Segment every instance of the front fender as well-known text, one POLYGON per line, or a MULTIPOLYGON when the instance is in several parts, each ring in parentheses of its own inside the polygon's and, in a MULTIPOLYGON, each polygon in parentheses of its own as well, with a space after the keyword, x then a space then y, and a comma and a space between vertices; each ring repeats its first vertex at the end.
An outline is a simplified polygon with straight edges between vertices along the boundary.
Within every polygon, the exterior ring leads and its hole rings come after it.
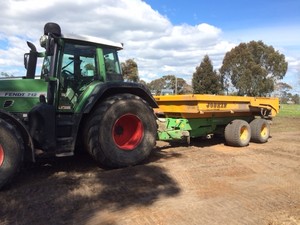
POLYGON ((0 118, 11 124, 16 127, 17 130, 19 131, 22 138, 24 142, 24 150, 25 148, 24 156, 26 161, 28 161, 35 162, 34 147, 33 141, 30 135, 28 130, 22 121, 17 117, 10 113, 0 109, 0 118))

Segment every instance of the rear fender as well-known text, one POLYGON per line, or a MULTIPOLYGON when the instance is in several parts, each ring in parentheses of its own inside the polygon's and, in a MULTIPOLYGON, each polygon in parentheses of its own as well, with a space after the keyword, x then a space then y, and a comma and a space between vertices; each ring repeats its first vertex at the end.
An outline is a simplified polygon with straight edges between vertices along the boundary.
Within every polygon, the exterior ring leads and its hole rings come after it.
POLYGON ((25 148, 24 156, 24 160, 34 162, 35 160, 34 149, 34 145, 31 137, 28 130, 22 121, 18 118, 12 114, 7 112, 0 109, 0 118, 13 125, 14 127, 15 125, 16 130, 19 131, 24 143, 24 150, 25 148))
POLYGON ((149 90, 143 85, 139 83, 121 82, 107 82, 105 83, 98 83, 94 88, 90 94, 84 100, 83 98, 84 102, 81 106, 81 107, 76 109, 75 111, 79 113, 79 112, 84 113, 88 113, 92 110, 96 103, 105 99, 110 96, 117 94, 125 93, 129 93, 140 97, 144 100, 153 108, 158 108, 158 106, 155 100, 152 96, 149 90))

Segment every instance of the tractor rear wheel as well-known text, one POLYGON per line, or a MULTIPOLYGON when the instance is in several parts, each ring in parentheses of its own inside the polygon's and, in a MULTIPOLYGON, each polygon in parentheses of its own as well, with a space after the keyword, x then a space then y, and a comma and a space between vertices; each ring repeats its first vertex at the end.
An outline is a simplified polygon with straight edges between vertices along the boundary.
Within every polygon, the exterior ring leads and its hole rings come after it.
POLYGON ((143 100, 139 97, 131 94, 119 94, 108 98, 96 107, 91 116, 87 124, 85 145, 88 151, 101 166, 114 168, 135 165, 141 162, 147 158, 156 144, 157 127, 156 120, 152 108, 143 100))
POLYGON ((254 119, 254 120, 250 122, 251 132, 251 141, 254 142, 259 143, 263 143, 267 142, 270 135, 270 126, 267 120, 259 118, 258 119, 254 119))
POLYGON ((234 120, 227 125, 225 129, 225 139, 227 144, 231 146, 238 147, 243 147, 248 145, 251 137, 251 130, 250 126, 246 121, 237 119, 238 120, 234 120))
POLYGON ((0 188, 1 188, 10 181, 17 172, 21 164, 22 159, 23 155, 23 143, 22 139, 19 134, 14 127, 5 121, 1 119, 0 120, 0 188))

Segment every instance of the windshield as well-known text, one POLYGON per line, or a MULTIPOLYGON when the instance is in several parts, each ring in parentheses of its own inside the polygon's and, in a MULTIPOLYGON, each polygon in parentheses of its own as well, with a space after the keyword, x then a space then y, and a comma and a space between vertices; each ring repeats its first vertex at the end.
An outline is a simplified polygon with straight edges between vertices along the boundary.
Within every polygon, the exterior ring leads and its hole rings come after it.
POLYGON ((66 72, 76 77, 93 77, 95 76, 97 72, 96 67, 96 48, 92 46, 90 46, 76 45, 67 43, 65 46, 62 63, 62 67, 61 69, 62 73, 66 72))

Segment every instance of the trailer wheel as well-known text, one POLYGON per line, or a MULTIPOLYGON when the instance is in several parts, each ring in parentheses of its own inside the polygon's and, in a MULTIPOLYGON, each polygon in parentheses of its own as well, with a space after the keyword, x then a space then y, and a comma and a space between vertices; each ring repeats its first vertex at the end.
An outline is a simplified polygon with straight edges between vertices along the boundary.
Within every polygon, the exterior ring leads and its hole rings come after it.
POLYGON ((22 139, 19 134, 14 127, 5 121, 1 119, 0 120, 0 188, 1 188, 9 182, 17 172, 21 164, 22 159, 23 155, 23 147, 22 143, 23 143, 22 139))
POLYGON ((250 122, 251 132, 251 141, 254 142, 259 143, 263 143, 267 142, 270 135, 270 126, 267 120, 259 118, 260 119, 254 119, 254 120, 250 122))
POLYGON ((153 111, 153 109, 143 100, 137 96, 129 94, 118 94, 107 99, 96 107, 91 116, 90 120, 87 124, 87 133, 86 146, 88 151, 101 166, 114 168, 135 165, 143 161, 148 157, 155 145, 157 133, 157 126, 153 111))
POLYGON ((251 137, 251 130, 250 126, 246 121, 242 120, 234 120, 228 124, 225 129, 225 139, 227 144, 231 146, 239 147, 243 147, 248 145, 251 137))

